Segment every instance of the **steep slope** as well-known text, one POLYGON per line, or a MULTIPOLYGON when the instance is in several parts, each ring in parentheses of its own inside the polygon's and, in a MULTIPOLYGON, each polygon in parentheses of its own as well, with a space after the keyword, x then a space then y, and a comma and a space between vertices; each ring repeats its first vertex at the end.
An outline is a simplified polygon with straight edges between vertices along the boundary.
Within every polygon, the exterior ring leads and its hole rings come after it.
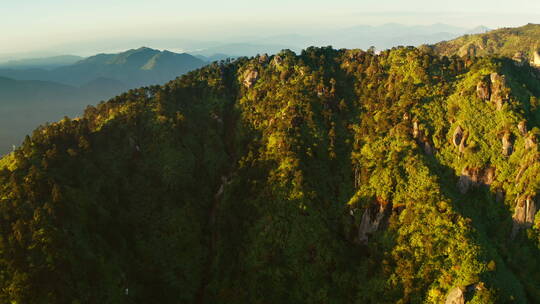
POLYGON ((441 58, 414 48, 401 48, 377 53, 312 47, 298 56, 291 52, 210 65, 162 86, 133 90, 87 111, 82 119, 66 120, 37 129, 21 148, 0 161, 0 277, 0 298, 3 302, 44 303, 440 303, 451 297, 472 303, 533 303, 540 297, 540 261, 538 203, 540 167, 538 145, 540 75, 528 66, 517 67, 508 59, 477 59, 441 58))
MULTIPOLYGON (((457 55, 460 56, 481 56, 494 55, 510 57, 511 58, 520 53, 524 60, 530 61, 534 60, 534 52, 540 51, 540 24, 529 24, 516 28, 504 28, 487 32, 487 33, 472 35, 466 35, 450 41, 446 41, 438 43, 433 46, 434 50, 439 54, 447 56, 457 55)), ((538 63, 540 67, 540 59, 538 63)))

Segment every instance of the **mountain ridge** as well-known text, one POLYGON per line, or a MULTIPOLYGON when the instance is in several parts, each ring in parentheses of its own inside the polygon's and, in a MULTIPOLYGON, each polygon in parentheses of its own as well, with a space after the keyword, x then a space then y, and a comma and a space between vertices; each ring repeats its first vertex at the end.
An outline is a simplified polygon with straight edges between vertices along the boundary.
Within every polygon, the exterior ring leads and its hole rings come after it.
POLYGON ((470 35, 466 35, 450 41, 445 41, 434 44, 432 47, 434 51, 442 55, 449 56, 455 55, 460 56, 485 56, 494 55, 503 56, 511 58, 520 53, 528 60, 533 59, 533 52, 538 50, 540 47, 539 43, 540 39, 540 24, 530 23, 524 26, 515 28, 503 28, 490 31, 486 33, 470 35))
POLYGON ((529 66, 516 66, 511 59, 500 57, 466 59, 442 57, 422 49, 403 47, 380 52, 311 47, 297 55, 290 51, 206 66, 165 84, 130 91, 87 110, 82 118, 62 121, 37 129, 18 150, 3 159, 0 174, 0 210, 4 216, 1 232, 0 271, 4 276, 0 296, 3 301, 78 301, 145 302, 249 303, 258 302, 305 303, 335 302, 340 303, 439 303, 461 298, 472 303, 531 302, 538 297, 539 219, 527 206, 536 206, 540 188, 538 155, 540 74, 529 66))
POLYGON ((112 54, 101 53, 78 61, 71 65, 64 66, 49 70, 36 69, 28 70, 18 70, 0 69, 0 75, 6 77, 21 80, 41 80, 58 82, 66 84, 79 86, 96 78, 103 77, 115 79, 123 82, 131 88, 162 83, 169 81, 186 72, 204 65, 204 62, 188 54, 178 54, 170 52, 164 52, 146 47, 142 47, 137 49, 131 49, 120 53, 112 54), (163 71, 153 68, 159 66, 163 71), (152 60, 154 64, 150 64, 152 60))

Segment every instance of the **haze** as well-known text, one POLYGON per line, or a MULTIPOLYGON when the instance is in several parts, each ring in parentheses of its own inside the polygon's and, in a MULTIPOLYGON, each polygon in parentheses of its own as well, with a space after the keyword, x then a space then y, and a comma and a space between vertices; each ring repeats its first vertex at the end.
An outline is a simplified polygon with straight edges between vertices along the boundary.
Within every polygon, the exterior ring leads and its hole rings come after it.
POLYGON ((266 1, 253 1, 243 0, 221 1, 125 0, 109 1, 27 0, 23 1, 2 1, 0 8, 2 15, 0 25, 3 30, 0 39, 0 57, 19 58, 70 53, 85 56, 100 52, 121 50, 142 45, 188 51, 199 46, 196 42, 218 41, 223 42, 245 41, 254 36, 260 37, 278 35, 315 33, 323 30, 336 29, 365 24, 378 25, 390 22, 408 24, 424 24, 443 23, 464 27, 484 25, 490 28, 521 25, 525 22, 540 22, 540 0, 495 1, 469 1, 461 0, 446 2, 422 0, 404 1, 393 0, 387 1, 374 0, 358 1, 347 0, 333 1, 312 0, 288 1, 284 0, 266 1))

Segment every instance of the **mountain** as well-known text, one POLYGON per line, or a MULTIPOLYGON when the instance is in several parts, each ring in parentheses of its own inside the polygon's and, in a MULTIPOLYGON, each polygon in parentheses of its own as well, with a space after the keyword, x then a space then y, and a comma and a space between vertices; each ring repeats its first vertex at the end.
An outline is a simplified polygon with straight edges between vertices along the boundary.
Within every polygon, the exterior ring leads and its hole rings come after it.
POLYGON ((130 88, 164 83, 192 70, 203 66, 205 62, 188 54, 179 54, 167 51, 161 51, 143 47, 115 54, 99 54, 79 61, 73 64, 50 70, 36 69, 21 70, 7 69, 0 69, 0 76, 21 80, 36 80, 51 81, 71 85, 79 86, 99 78, 107 78, 122 82, 130 88))
POLYGON ((299 55, 287 50, 271 57, 240 58, 232 62, 208 65, 161 86, 133 90, 86 110, 84 115, 38 128, 20 148, 0 160, 0 215, 0 300, 7 303, 463 303, 534 303, 540 296, 540 223, 538 194, 540 190, 540 111, 540 71, 503 57, 470 58, 442 57, 425 48, 402 47, 382 52, 325 48, 308 48, 299 55))
POLYGON ((466 35, 450 41, 446 41, 435 44, 433 47, 437 53, 448 56, 456 55, 461 56, 480 56, 495 55, 512 57, 519 53, 527 59, 532 60, 534 52, 540 48, 540 24, 528 24, 524 26, 515 28, 504 28, 474 35, 466 35))
POLYGON ((73 64, 83 59, 83 57, 70 55, 60 55, 62 56, 57 56, 41 58, 33 58, 27 59, 11 60, 0 64, 0 69, 50 69, 73 64))
MULTIPOLYGON (((0 69, 0 74, 8 77, 0 77, 0 155, 11 151, 13 145, 19 145, 24 137, 41 124, 47 121, 56 121, 65 116, 74 117, 80 115, 86 106, 112 97, 126 90, 146 85, 162 84, 196 68, 203 66, 206 62, 187 54, 179 54, 167 51, 162 51, 146 48, 141 48, 116 54, 101 54, 80 60, 73 64, 60 67, 49 70, 41 68, 25 69, 13 68, 16 64, 12 63, 10 69, 0 69)), ((20 66, 34 64, 51 64, 54 60, 58 63, 68 58, 62 57, 54 57, 55 59, 43 59, 20 62, 20 66)))
POLYGON ((90 104, 95 104, 101 100, 108 99, 126 90, 126 85, 110 79, 97 79, 80 87, 71 86, 53 82, 39 81, 21 81, 0 77, 0 154, 4 154, 12 150, 12 146, 20 145, 25 135, 30 134, 33 129, 45 122, 54 122, 66 116, 74 117, 82 114, 84 108, 90 104))

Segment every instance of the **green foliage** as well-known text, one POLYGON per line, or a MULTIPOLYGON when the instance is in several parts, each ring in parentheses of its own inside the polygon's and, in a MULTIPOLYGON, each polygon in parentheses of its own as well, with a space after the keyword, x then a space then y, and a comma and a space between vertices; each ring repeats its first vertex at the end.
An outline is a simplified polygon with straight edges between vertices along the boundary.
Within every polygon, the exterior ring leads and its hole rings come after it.
POLYGON ((451 288, 463 288, 469 303, 522 303, 539 298, 540 273, 538 224, 512 236, 512 215, 518 198, 536 195, 540 185, 537 147, 539 78, 535 71, 500 58, 467 59, 440 57, 428 50, 397 48, 379 53, 337 49, 309 48, 298 55, 286 50, 269 58, 263 56, 213 64, 164 85, 133 90, 95 107, 89 107, 81 119, 67 119, 37 129, 20 148, 0 161, 0 301, 22 303, 274 303, 442 303, 451 288), (476 96, 476 85, 494 72, 506 77, 503 91, 509 94, 501 108, 476 96), (457 184, 465 169, 479 173, 465 195, 457 184), (454 145, 454 132, 459 125, 467 134, 462 150, 454 145), (501 137, 507 133, 513 144, 512 154, 503 156, 501 137), (367 242, 360 237, 367 218, 375 228, 367 234, 367 242), (373 210, 382 210, 378 224, 373 224, 373 210), (531 130, 523 132, 517 125, 524 120, 531 130), (496 192, 506 193, 505 201, 495 200, 496 192), (489 167, 495 172, 491 179, 484 175, 489 167))

